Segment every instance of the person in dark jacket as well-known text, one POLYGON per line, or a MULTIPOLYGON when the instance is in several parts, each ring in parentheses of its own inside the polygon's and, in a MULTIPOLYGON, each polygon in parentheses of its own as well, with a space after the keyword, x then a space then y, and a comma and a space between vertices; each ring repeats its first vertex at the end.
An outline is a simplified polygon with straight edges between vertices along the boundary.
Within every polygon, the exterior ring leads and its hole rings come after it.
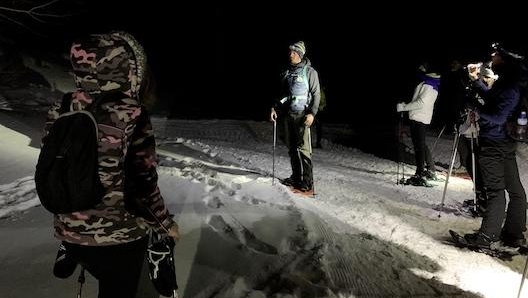
POLYGON ((473 65, 468 66, 469 75, 473 82, 473 86, 481 93, 484 104, 478 106, 479 123, 479 153, 478 160, 485 190, 487 195, 487 208, 484 213, 480 228, 477 233, 465 234, 465 238, 471 246, 490 248, 491 244, 500 240, 507 246, 518 247, 526 244, 524 233, 526 229, 526 209, 527 205, 525 191, 519 177, 518 166, 516 160, 516 142, 508 136, 506 125, 508 118, 517 107, 520 97, 519 85, 520 73, 520 56, 495 46, 491 63, 493 71, 499 76, 497 80, 490 89, 478 76, 478 68, 473 65), (506 191, 508 195, 509 201, 506 207, 506 191))
MULTIPOLYGON (((480 168, 477 162, 479 153, 478 144, 478 137, 479 129, 478 122, 479 116, 474 105, 484 103, 483 99, 475 92, 470 92, 465 100, 465 121, 459 124, 457 130, 459 134, 458 153, 459 151, 461 167, 463 165, 474 183, 475 198, 464 201, 464 205, 470 207, 471 212, 475 217, 483 215, 487 206, 487 201, 486 192, 482 184, 482 177, 480 168)), ((482 64, 479 71, 478 79, 484 83, 487 88, 491 88, 498 77, 489 66, 482 64)))
MULTIPOLYGON (((136 298, 147 251, 148 231, 153 230, 168 235, 177 241, 179 237, 178 227, 165 205, 157 183, 155 140, 149 114, 142 102, 146 65, 146 56, 141 46, 132 36, 123 31, 104 34, 93 34, 79 39, 72 44, 70 54, 77 90, 73 95, 68 111, 84 110, 92 103, 96 104, 94 115, 99 127, 98 166, 99 177, 104 187, 104 195, 101 202, 87 210, 54 216, 55 237, 61 241, 63 256, 81 265, 98 280, 100 298, 120 297, 125 298, 136 298)), ((48 111, 45 127, 46 134, 60 114, 62 100, 57 100, 48 111)), ((56 266, 63 260, 57 256, 56 266)), ((68 273, 60 272, 64 279, 68 273)))
POLYGON ((290 158, 292 173, 290 177, 283 180, 283 183, 305 192, 313 190, 312 147, 311 143, 310 128, 313 123, 319 107, 320 101, 320 84, 317 71, 312 67, 309 59, 305 56, 306 52, 306 48, 303 41, 299 41, 289 46, 289 50, 290 65, 281 76, 282 82, 281 95, 277 101, 275 101, 271 109, 270 121, 278 121, 281 129, 283 139, 287 147, 290 158))

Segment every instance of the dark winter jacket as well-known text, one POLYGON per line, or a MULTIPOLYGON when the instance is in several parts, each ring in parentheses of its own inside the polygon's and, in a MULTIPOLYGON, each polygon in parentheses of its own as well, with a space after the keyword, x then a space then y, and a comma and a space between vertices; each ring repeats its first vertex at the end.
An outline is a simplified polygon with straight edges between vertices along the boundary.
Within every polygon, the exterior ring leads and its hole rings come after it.
MULTIPOLYGON (((99 177, 105 189, 105 193, 101 203, 88 210, 54 216, 55 235, 58 239, 72 243, 93 246, 113 245, 133 241, 146 236, 147 228, 151 227, 157 230, 163 230, 156 222, 161 222, 168 229, 174 222, 165 205, 157 184, 155 141, 149 115, 140 102, 137 95, 145 60, 142 53, 121 36, 112 33, 104 35, 94 35, 73 44, 71 48, 71 60, 78 89, 74 94, 69 110, 83 110, 95 100, 97 108, 94 114, 99 127, 99 177), (150 216, 141 217, 137 214, 154 214, 157 220, 150 216), (134 203, 125 205, 125 192, 127 201, 134 203), (130 206, 138 209, 133 210, 130 206)), ((60 99, 49 110, 46 123, 46 133, 58 116, 61 105, 60 99)))
POLYGON ((507 127, 506 127, 508 119, 516 108, 520 99, 520 93, 517 81, 504 78, 499 75, 499 79, 494 84, 490 90, 480 81, 473 82, 473 86, 479 88, 479 93, 482 97, 484 101, 484 105, 480 106, 478 110, 479 118, 478 124, 480 129, 479 134, 480 137, 494 140, 507 140, 508 138, 507 127))

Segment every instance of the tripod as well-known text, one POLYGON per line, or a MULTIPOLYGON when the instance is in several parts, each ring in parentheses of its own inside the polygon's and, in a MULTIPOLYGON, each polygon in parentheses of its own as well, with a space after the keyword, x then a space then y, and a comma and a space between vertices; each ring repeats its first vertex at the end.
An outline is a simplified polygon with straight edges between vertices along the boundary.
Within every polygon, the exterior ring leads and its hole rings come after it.
POLYGON ((438 217, 441 217, 445 201, 445 197, 447 192, 447 188, 449 181, 450 175, 451 177, 461 135, 470 133, 471 166, 471 174, 473 185, 473 214, 477 214, 477 204, 476 169, 475 144, 477 141, 478 134, 478 130, 476 122, 475 111, 469 110, 467 114, 467 118, 464 126, 464 130, 461 129, 462 124, 457 126, 453 146, 450 165, 449 168, 444 187, 440 209, 438 217))
POLYGON ((438 141, 441 137, 444 131, 445 131, 446 126, 444 123, 444 125, 439 133, 432 146, 430 151, 431 153, 432 154, 433 154, 435 147, 438 141))

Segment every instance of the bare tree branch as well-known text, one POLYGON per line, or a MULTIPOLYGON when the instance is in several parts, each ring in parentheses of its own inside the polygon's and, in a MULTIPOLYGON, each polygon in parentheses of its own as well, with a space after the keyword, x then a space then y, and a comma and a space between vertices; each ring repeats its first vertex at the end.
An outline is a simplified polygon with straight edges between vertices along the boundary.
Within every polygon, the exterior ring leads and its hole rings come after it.
POLYGON ((31 28, 23 23, 9 17, 3 14, 0 14, 0 18, 3 18, 20 26, 37 35, 42 37, 46 37, 44 35, 39 32, 36 31, 31 28))
POLYGON ((74 14, 56 14, 39 12, 36 10, 42 9, 51 5, 61 0, 53 0, 44 4, 33 7, 29 9, 18 9, 2 6, 0 6, 0 10, 2 10, 19 13, 23 13, 28 14, 33 17, 38 16, 53 17, 60 18, 72 16, 74 14))
POLYGON ((60 1, 58 0, 53 0, 51 1, 35 7, 30 10, 35 10, 49 6, 56 2, 60 1))
POLYGON ((52 19, 56 20, 61 19, 66 19, 75 15, 71 13, 65 13, 62 11, 67 11, 72 8, 82 4, 76 1, 68 2, 62 1, 62 5, 58 5, 61 0, 49 0, 42 4, 36 3, 43 1, 35 0, 26 1, 22 0, 17 1, 13 0, 9 6, 5 4, 0 5, 0 11, 4 11, 5 13, 0 14, 0 18, 10 22, 40 36, 45 36, 37 31, 45 30, 41 26, 30 21, 33 20, 41 24, 47 24, 54 23, 52 19))

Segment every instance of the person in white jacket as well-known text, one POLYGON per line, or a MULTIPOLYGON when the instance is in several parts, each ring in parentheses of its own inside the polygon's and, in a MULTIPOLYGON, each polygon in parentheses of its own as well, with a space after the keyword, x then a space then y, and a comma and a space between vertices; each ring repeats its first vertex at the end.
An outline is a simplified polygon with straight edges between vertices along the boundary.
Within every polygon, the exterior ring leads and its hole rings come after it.
POLYGON ((416 167, 416 171, 414 176, 410 178, 410 183, 416 185, 427 185, 426 180, 436 180, 435 165, 431 153, 425 141, 426 131, 427 126, 431 123, 435 102, 438 96, 438 91, 440 83, 440 75, 435 72, 429 72, 424 68, 421 67, 424 71, 420 73, 421 81, 416 87, 411 102, 407 104, 402 102, 397 104, 397 112, 401 113, 407 111, 409 112, 410 125, 411 133, 411 137, 415 154, 416 167))

